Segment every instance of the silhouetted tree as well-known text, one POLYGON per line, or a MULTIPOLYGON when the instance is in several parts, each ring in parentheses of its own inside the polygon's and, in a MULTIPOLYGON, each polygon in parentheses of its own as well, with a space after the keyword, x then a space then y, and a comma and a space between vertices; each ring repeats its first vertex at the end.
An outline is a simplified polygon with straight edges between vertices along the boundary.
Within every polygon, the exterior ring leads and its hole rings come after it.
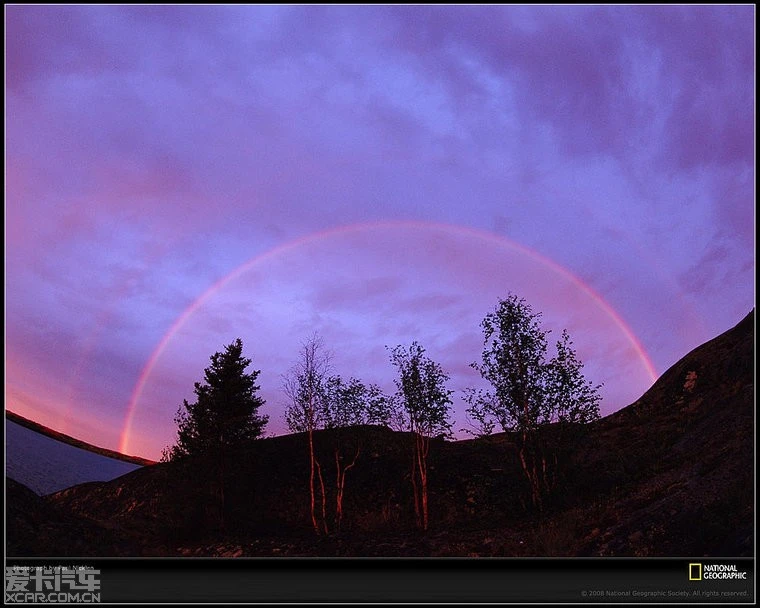
POLYGON ((176 444, 164 452, 164 459, 174 460, 190 456, 206 456, 216 463, 218 476, 220 501, 223 527, 225 465, 230 451, 244 443, 261 437, 269 416, 260 416, 257 411, 265 402, 257 393, 260 388, 256 383, 260 370, 254 370, 249 373, 245 371, 252 361, 242 355, 243 345, 239 337, 222 351, 211 356, 211 365, 204 370, 204 382, 196 382, 193 387, 197 400, 193 403, 184 400, 175 418, 178 428, 178 439, 176 444))
POLYGON ((424 530, 428 530, 428 457, 431 438, 440 435, 448 436, 451 432, 451 424, 449 418, 452 391, 446 389, 445 384, 449 378, 440 365, 425 355, 425 349, 415 341, 409 348, 398 345, 391 350, 391 361, 398 371, 398 377, 395 381, 397 388, 397 399, 401 406, 400 411, 405 427, 411 432, 414 443, 412 458, 411 477, 414 493, 414 506, 418 526, 424 530))
POLYGON ((324 421, 322 415, 326 408, 325 401, 327 394, 326 385, 331 367, 331 357, 324 347, 323 340, 315 334, 304 342, 299 353, 299 359, 283 378, 283 389, 289 401, 286 411, 286 421, 291 432, 303 432, 307 433, 310 465, 309 483, 310 499, 310 513, 313 527, 316 533, 329 533, 326 510, 327 499, 322 468, 316 453, 314 443, 314 431, 322 427, 324 421), (318 479, 321 496, 321 518, 318 519, 316 507, 316 491, 315 484, 318 479))
POLYGON ((261 437, 269 416, 260 416, 257 411, 265 402, 257 393, 260 388, 256 383, 261 370, 245 371, 252 361, 242 355, 243 344, 239 338, 219 352, 211 356, 211 365, 204 370, 204 382, 195 382, 194 389, 197 399, 193 404, 184 400, 174 420, 178 425, 178 442, 168 450, 169 460, 187 456, 215 453, 261 437))
POLYGON ((540 327, 540 313, 535 313, 524 300, 510 293, 507 298, 499 301, 494 311, 487 314, 481 324, 484 334, 484 346, 481 363, 471 364, 492 387, 491 391, 469 389, 465 397, 469 404, 467 411, 480 430, 479 434, 490 434, 496 426, 516 434, 521 465, 529 485, 532 503, 541 510, 545 498, 556 486, 561 453, 566 441, 580 426, 599 418, 600 385, 595 386, 582 375, 583 366, 573 349, 568 332, 564 330, 556 346, 556 356, 547 361, 547 332, 540 327))
POLYGON ((319 336, 315 335, 303 344, 298 361, 283 379, 283 388, 290 401, 286 409, 286 421, 291 432, 305 432, 308 438, 310 469, 310 510, 313 529, 319 534, 329 534, 329 527, 327 521, 327 492, 325 478, 314 440, 314 430, 331 429, 331 448, 335 466, 335 529, 339 530, 342 522, 347 472, 355 466, 361 451, 361 437, 357 430, 357 426, 369 424, 387 424, 390 416, 390 401, 375 384, 366 385, 355 377, 345 381, 338 375, 332 375, 331 357, 319 336), (321 500, 321 515, 318 511, 316 503, 317 483, 321 500))
POLYGON ((319 413, 325 429, 333 429, 332 440, 332 447, 335 465, 335 527, 339 532, 343 518, 343 507, 347 472, 355 466, 361 452, 361 433, 358 427, 370 424, 389 424, 391 412, 391 401, 377 385, 372 384, 368 386, 356 378, 351 378, 346 382, 338 375, 329 377, 325 384, 326 398, 318 400, 324 409, 319 413))

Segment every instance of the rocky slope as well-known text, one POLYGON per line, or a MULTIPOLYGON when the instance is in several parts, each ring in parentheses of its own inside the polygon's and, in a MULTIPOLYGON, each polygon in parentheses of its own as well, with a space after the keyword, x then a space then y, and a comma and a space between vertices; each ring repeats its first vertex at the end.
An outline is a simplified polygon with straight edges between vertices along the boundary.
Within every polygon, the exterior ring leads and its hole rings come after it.
POLYGON ((587 470, 597 477, 595 484, 601 491, 612 486, 611 502, 601 515, 607 524, 583 549, 584 553, 595 555, 663 555, 667 556, 724 555, 750 555, 753 547, 754 475, 753 421, 755 414, 754 389, 754 310, 733 329, 697 348, 669 369, 638 402, 598 422, 598 442, 604 449, 586 453, 587 470))
POLYGON ((130 541, 127 536, 121 532, 116 532, 87 518, 80 517, 42 498, 28 488, 6 477, 6 555, 24 557, 47 556, 129 556, 140 555, 139 545, 130 541))

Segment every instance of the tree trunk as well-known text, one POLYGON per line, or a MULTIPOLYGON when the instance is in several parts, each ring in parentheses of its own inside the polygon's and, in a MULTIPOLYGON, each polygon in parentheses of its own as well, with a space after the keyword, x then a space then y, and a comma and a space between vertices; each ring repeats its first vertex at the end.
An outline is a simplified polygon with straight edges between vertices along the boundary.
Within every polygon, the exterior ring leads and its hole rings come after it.
POLYGON ((526 444, 526 440, 524 437, 523 444, 520 448, 519 455, 522 467, 528 481, 531 493, 531 499, 534 506, 542 510, 540 482, 536 467, 535 456, 526 444))
POLYGON ((535 497, 535 502, 540 512, 543 506, 542 503, 542 497, 541 482, 540 475, 537 468, 538 455, 534 453, 532 459, 532 474, 533 490, 535 497))
POLYGON ((414 450, 412 454, 411 473, 411 479, 413 487, 415 518, 417 526, 421 528, 422 522, 421 518, 420 505, 419 490, 417 482, 417 466, 416 462, 417 458, 417 453, 416 436, 415 441, 414 450))
POLYGON ((321 501, 322 523, 323 528, 325 535, 329 534, 326 515, 326 494, 324 480, 322 474, 322 470, 319 461, 315 459, 318 476, 320 484, 321 494, 321 501))
POLYGON ((422 513, 422 524, 423 530, 427 531, 428 527, 428 486, 427 463, 427 453, 429 446, 429 440, 421 436, 420 443, 420 475, 421 481, 422 513))
POLYGON ((343 477, 340 462, 340 450, 336 447, 334 451, 336 470, 336 500, 335 527, 337 532, 340 533, 342 518, 342 509, 343 477))
POLYGON ((336 475, 336 530, 340 532, 343 515, 343 500, 345 487, 345 483, 347 471, 351 469, 356 463, 360 453, 360 444, 357 440, 356 450, 352 462, 344 467, 341 467, 340 460, 340 450, 337 446, 335 449, 336 475))
POLYGON ((429 439, 424 437, 421 433, 415 432, 414 437, 415 441, 412 468, 412 479, 414 488, 415 512, 418 527, 427 530, 428 526, 428 496, 427 473, 427 452, 429 448, 429 439), (417 477, 419 477, 419 486, 418 484, 417 477))
POLYGON ((225 531, 225 481, 224 451, 222 451, 220 455, 219 472, 219 484, 220 506, 220 529, 223 534, 225 531))
POLYGON ((310 489, 310 511, 313 527, 316 533, 320 533, 315 511, 315 489, 314 485, 315 471, 315 458, 313 442, 313 432, 310 428, 308 435, 309 439, 310 465, 310 481, 309 485, 310 489))
MULTIPOLYGON (((524 419, 522 423, 522 444, 520 450, 520 458, 522 467, 528 479, 530 487, 532 503, 541 510, 541 496, 540 483, 536 466, 538 456, 535 443, 535 439, 533 427, 534 423, 530 413, 530 407, 527 396, 523 395, 523 405, 524 419)), ((518 361, 521 378, 523 373, 522 359, 518 357, 518 361)))

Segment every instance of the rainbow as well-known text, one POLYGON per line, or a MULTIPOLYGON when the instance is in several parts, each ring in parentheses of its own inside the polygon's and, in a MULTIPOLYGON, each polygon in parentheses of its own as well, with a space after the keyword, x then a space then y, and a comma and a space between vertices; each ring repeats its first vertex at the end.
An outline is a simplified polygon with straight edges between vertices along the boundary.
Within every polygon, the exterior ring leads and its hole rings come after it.
POLYGON ((139 376, 130 398, 121 433, 119 451, 126 454, 129 449, 132 423, 143 391, 155 365, 174 336, 188 320, 210 297, 232 281, 256 266, 300 247, 337 236, 375 229, 415 229, 441 232, 450 235, 457 235, 475 238, 495 246, 504 247, 533 259, 566 279, 589 296, 605 314, 610 317, 634 349, 653 382, 659 377, 648 354, 625 320, 591 287, 566 268, 539 253, 505 237, 477 229, 433 222, 411 221, 401 221, 370 222, 346 225, 307 235, 282 244, 255 256, 234 269, 214 283, 196 298, 172 324, 154 349, 139 376))

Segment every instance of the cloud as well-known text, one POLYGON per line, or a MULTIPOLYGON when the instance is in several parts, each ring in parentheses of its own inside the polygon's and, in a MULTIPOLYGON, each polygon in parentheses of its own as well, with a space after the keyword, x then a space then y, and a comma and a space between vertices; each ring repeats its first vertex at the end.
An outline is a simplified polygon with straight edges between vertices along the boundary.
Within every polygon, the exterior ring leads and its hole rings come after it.
POLYGON ((85 7, 63 6, 18 6, 8 6, 6 13, 6 84, 14 92, 30 93, 33 88, 42 86, 44 80, 58 77, 64 74, 91 74, 98 71, 124 66, 101 40, 91 20, 92 12, 85 7))
MULTIPOLYGON (((607 300, 649 348, 658 367, 734 323, 736 311, 752 306, 754 264, 754 9, 748 6, 643 7, 439 6, 18 6, 7 7, 6 268, 8 355, 48 371, 53 383, 81 373, 77 385, 120 410, 130 395, 104 395, 108 382, 128 393, 149 355, 191 302, 239 266, 285 244, 341 226, 381 220, 417 220, 495 232, 567 268, 607 300), (116 367, 100 360, 122 350, 116 367)), ((399 231, 334 242, 331 257, 316 246, 263 267, 207 303, 209 315, 199 314, 188 359, 203 361, 241 325, 250 341, 273 345, 261 366, 285 366, 300 339, 316 326, 335 341, 361 336, 362 346, 341 347, 358 374, 387 367, 387 354, 375 344, 424 336, 460 376, 456 344, 469 345, 464 323, 473 329, 496 295, 516 286, 532 295, 563 321, 584 324, 583 298, 570 296, 529 262, 438 235, 399 231), (559 310, 552 302, 559 292, 581 312, 559 310)), ((167 392, 189 382, 172 368, 167 374, 167 392)))

